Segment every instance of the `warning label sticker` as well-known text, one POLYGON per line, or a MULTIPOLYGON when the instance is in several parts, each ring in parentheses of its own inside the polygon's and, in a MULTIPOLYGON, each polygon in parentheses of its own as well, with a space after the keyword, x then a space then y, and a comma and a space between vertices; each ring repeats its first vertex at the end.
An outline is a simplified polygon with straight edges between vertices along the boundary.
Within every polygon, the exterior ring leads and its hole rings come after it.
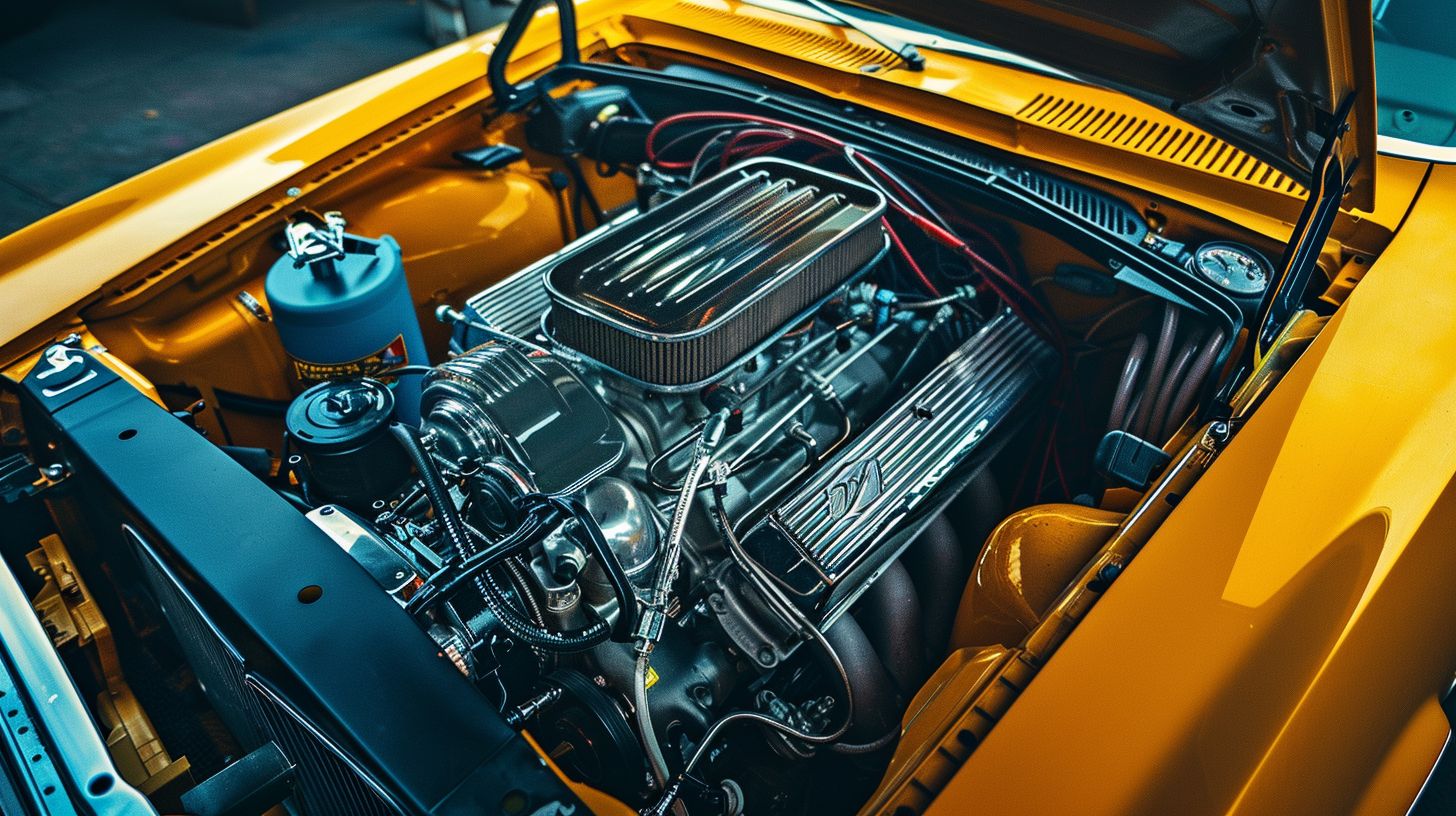
POLYGON ((374 353, 350 361, 334 363, 319 363, 304 361, 296 357, 292 358, 296 374, 301 381, 310 382, 366 376, 377 377, 385 372, 408 364, 407 352, 404 339, 400 334, 387 345, 374 353))

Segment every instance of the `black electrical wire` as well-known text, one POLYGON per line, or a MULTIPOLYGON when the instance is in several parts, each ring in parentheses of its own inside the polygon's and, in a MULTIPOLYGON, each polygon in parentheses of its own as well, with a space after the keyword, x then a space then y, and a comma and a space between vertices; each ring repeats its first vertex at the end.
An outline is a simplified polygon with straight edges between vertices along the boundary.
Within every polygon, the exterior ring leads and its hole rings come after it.
MULTIPOLYGON (((503 565, 514 589, 531 621, 539 627, 544 628, 546 621, 539 604, 530 590, 524 557, 518 555, 504 559, 503 565)), ((529 647, 537 659, 537 670, 544 674, 550 669, 554 661, 554 654, 538 647, 529 647)))
MULTIPOLYGON (((507 592, 490 570, 483 566, 475 577, 475 582, 488 609, 512 636, 526 644, 557 652, 574 652, 588 649, 606 640, 612 633, 606 622, 598 618, 580 629, 563 632, 550 631, 535 625, 509 603, 507 592)), ((451 548, 462 563, 478 553, 434 463, 413 430, 396 422, 389 428, 419 472, 423 486, 451 548)))
POLYGON ((517 346, 525 351, 528 355, 533 353, 550 354, 545 348, 529 340, 508 333, 495 328, 462 312, 452 309, 443 309, 437 310, 437 314, 442 322, 463 325, 472 330, 480 332, 491 339, 517 346))
POLYGON ((424 448, 414 430, 400 423, 391 423, 390 429, 419 474, 423 488, 430 500, 448 543, 458 559, 466 560, 476 552, 457 513, 448 491, 428 452, 424 448))
POLYGON ((897 173, 892 170, 890 166, 894 159, 874 154, 880 160, 878 169, 906 194, 936 223, 948 232, 954 232, 951 226, 940 214, 937 208, 930 205, 913 186, 909 184, 897 173))
POLYGON ((437 571, 428 577, 412 596, 406 606, 407 611, 415 614, 442 598, 448 597, 468 582, 472 582, 479 575, 535 541, 550 526, 534 516, 529 516, 516 530, 499 542, 489 543, 489 548, 478 552, 465 559, 452 558, 437 571))
POLYGON ((727 713, 711 725, 685 766, 681 775, 688 775, 706 755, 708 749, 725 727, 736 721, 751 721, 770 727, 791 738, 814 744, 826 745, 836 743, 848 730, 853 722, 853 693, 848 674, 838 655, 822 633, 805 617, 770 579, 760 573, 757 566, 742 548, 733 532, 731 523, 723 503, 723 485, 714 485, 714 519, 730 551, 765 599, 785 620, 818 645, 843 687, 845 716, 841 725, 823 734, 812 734, 755 711, 744 710, 727 713))
POLYGON ((468 525, 464 525, 467 535, 485 547, 466 559, 452 561, 427 578, 405 606, 408 612, 417 613, 438 599, 450 596, 461 587, 537 541, 550 528, 567 519, 574 520, 587 539, 587 549, 601 567, 619 605, 618 621, 612 632, 622 637, 636 624, 636 595, 625 572, 594 519, 579 500, 574 498, 531 494, 521 498, 530 508, 522 524, 500 541, 488 542, 468 525))
POLYGON ((720 141, 725 142, 733 137, 733 132, 725 130, 710 138, 698 151, 688 172, 687 180, 689 185, 695 183, 702 167, 706 164, 705 160, 711 155, 712 148, 720 141))
POLYGON ((426 365, 406 365, 384 371, 370 376, 377 379, 406 376, 424 375, 429 373, 434 370, 432 366, 426 365))
POLYGON ((580 185, 573 183, 571 193, 569 197, 570 205, 570 213, 575 233, 578 238, 587 232, 583 209, 583 201, 580 191, 580 185))
POLYGON ((306 513, 311 512, 314 508, 298 494, 281 487, 273 487, 274 491, 301 512, 306 513))
POLYGON ((863 744, 843 743, 835 743, 828 746, 831 752, 847 755, 861 755, 875 753, 888 747, 901 737, 901 729, 897 726, 875 740, 863 744))
POLYGON ((910 350, 904 357, 902 363, 888 382, 886 394, 886 399, 893 399, 898 396, 897 392, 904 376, 911 370, 912 365, 923 348, 927 346, 933 336, 938 333, 940 326, 933 324, 923 331, 910 350))
POLYGON ((657 156, 662 161, 666 153, 681 144, 686 144, 700 136, 719 133, 724 131, 733 132, 750 127, 757 127, 757 125, 746 123, 718 123, 710 125, 700 126, 673 138, 655 152, 657 156))

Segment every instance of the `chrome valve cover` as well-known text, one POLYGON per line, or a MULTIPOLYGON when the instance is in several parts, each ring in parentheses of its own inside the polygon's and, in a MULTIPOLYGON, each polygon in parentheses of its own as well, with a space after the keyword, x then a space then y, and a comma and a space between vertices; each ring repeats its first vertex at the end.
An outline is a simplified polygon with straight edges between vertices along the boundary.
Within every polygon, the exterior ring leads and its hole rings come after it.
POLYGON ((996 427, 1014 418, 1017 409, 1043 382, 1055 358, 1051 347, 1011 313, 1002 313, 982 327, 911 391, 760 522, 744 537, 745 550, 789 588, 802 605, 828 623, 880 567, 897 553, 884 545, 944 482, 985 462, 985 442, 996 427))

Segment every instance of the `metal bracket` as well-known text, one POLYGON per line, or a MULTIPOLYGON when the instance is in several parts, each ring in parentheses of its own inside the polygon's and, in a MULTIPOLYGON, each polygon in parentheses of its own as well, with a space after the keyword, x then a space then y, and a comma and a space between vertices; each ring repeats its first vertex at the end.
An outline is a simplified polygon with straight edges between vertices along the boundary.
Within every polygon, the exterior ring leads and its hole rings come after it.
MULTIPOLYGON (((506 69, 515 50, 543 0, 522 0, 513 13, 489 57, 487 75, 497 109, 501 111, 520 110, 536 98, 536 84, 534 80, 512 83, 506 78, 506 69)), ((574 3, 570 0, 553 0, 558 10, 561 54, 558 65, 580 63, 574 3)))
POLYGON ((292 794, 296 783, 296 768, 274 741, 270 741, 227 766, 211 777, 182 795, 182 804, 187 811, 198 816, 245 816, 267 810, 281 803, 292 794))
POLYGON ((1229 416, 1231 397, 1247 375, 1256 370, 1269 353, 1289 320, 1302 306, 1301 300, 1346 193, 1353 167, 1344 167, 1339 150, 1340 140, 1349 129, 1348 120, 1355 98, 1353 93, 1346 96, 1329 120, 1325 137, 1309 182, 1309 194, 1282 258, 1277 278, 1264 294, 1243 360, 1224 384, 1215 401, 1214 416, 1229 416))
POLYGON ((25 557, 29 566, 45 583, 31 599, 31 605, 57 650, 68 646, 89 651, 106 690, 97 697, 97 718, 112 758, 121 777, 147 795, 175 795, 179 788, 191 786, 190 764, 186 757, 172 758, 124 676, 111 629, 73 563, 70 554, 59 536, 48 535, 25 557))
POLYGON ((1300 300, 1347 190, 1351 168, 1343 167, 1339 149, 1340 140, 1348 128, 1347 122, 1354 100, 1353 92, 1345 98, 1334 115, 1312 174, 1309 195, 1282 260, 1280 274, 1274 285, 1268 288, 1260 308, 1255 340, 1256 362, 1264 357, 1290 318, 1300 306, 1300 300))

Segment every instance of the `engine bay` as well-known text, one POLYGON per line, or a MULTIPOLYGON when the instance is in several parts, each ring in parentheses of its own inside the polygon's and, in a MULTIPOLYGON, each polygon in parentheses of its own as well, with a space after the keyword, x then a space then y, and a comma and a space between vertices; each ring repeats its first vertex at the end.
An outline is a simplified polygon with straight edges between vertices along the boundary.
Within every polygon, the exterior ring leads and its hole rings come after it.
MULTIPOLYGON (((476 723, 501 744, 521 731, 571 780, 648 813, 855 813, 914 759, 907 729, 934 704, 952 655, 1005 655, 1035 633, 1144 493, 1235 399, 1230 377, 1274 274, 1279 244, 1172 201, 1150 209, 1072 175, 870 117, 833 119, 806 102, 680 84, 591 64, 571 66, 531 108, 492 110, 484 128, 461 116, 407 168, 308 201, 191 285, 95 309, 85 337, 48 346, 19 384, 25 456, 75 492, 42 492, 79 562, 102 564, 119 586, 107 616, 134 619, 153 604, 174 655, 138 635, 127 648, 178 669, 189 706, 214 712, 228 731, 192 760, 200 776, 272 742, 300 769, 289 801, 304 814, 412 812, 441 781, 411 770, 407 737, 366 712, 383 694, 345 703, 349 673, 443 706, 433 722, 476 723), (358 620, 353 633, 292 631, 243 597, 239 558, 302 607, 358 620), (1041 508, 1054 507, 1080 531, 1051 555, 1008 550, 1041 508), (335 649, 343 640, 369 642, 388 672, 335 649), (190 506, 156 480, 187 480, 190 506), (226 499, 238 505, 225 516, 191 517, 226 499), (121 471, 140 457, 167 472, 121 471), (415 664, 430 689, 408 690, 415 664), (83 503, 107 520, 78 522, 83 503), (339 777, 362 780, 340 798, 339 777), (259 696, 288 715, 260 713, 259 696), (198 340, 203 323, 229 327, 198 340)), ((1102 564, 1089 584, 1095 594, 1117 576, 1102 564)))
MULTIPOLYGON (((916 560, 959 573, 953 533, 925 534, 957 487, 973 480, 1032 415, 1056 377, 1056 351, 1028 320, 962 282, 942 293, 908 254, 893 264, 886 190, 795 161, 765 156, 738 163, 598 229, 437 317, 454 325, 452 357, 418 375, 324 381, 290 404, 286 428, 297 503, 419 621, 449 657, 512 720, 527 724, 566 769, 629 802, 648 803, 646 788, 673 791, 697 774, 763 758, 711 752, 727 725, 746 718, 777 729, 773 750, 801 760, 822 744, 847 757, 884 751, 898 736, 897 714, 929 658, 916 653, 948 637, 950 605, 939 603, 932 644, 911 645, 894 672, 875 657, 921 639, 916 591, 899 557, 913 546, 916 560), (895 594, 861 605, 862 624, 848 612, 890 570, 895 594), (419 429, 391 422, 405 393, 418 395, 419 429), (844 703, 858 698, 858 718, 844 703)), ((773 797, 727 778, 720 789, 698 791, 713 802, 773 797)))

